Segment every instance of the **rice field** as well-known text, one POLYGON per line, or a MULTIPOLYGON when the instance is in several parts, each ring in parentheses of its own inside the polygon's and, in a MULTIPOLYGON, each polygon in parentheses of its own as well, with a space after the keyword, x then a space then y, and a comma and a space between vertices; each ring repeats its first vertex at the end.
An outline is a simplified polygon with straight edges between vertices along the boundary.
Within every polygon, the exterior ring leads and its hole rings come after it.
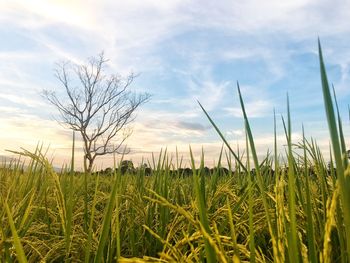
POLYGON ((74 172, 74 164, 60 173, 56 173, 40 147, 34 152, 24 150, 16 154, 30 158, 29 166, 24 167, 20 161, 4 164, 0 171, 0 262, 7 262, 312 262, 350 262, 350 173, 341 121, 337 104, 333 102, 335 95, 329 87, 321 50, 319 45, 320 68, 325 107, 332 145, 329 156, 323 156, 315 141, 306 139, 296 143, 291 138, 292 130, 289 103, 287 99, 288 116, 283 121, 287 147, 285 161, 278 157, 278 147, 275 121, 275 145, 272 153, 258 160, 254 142, 254 138, 238 84, 238 89, 246 131, 246 147, 244 156, 231 148, 219 129, 202 106, 203 111, 222 139, 225 145, 218 158, 217 168, 227 164, 227 170, 217 169, 208 172, 205 168, 204 156, 194 157, 189 147, 189 154, 192 164, 191 175, 183 175, 180 156, 172 160, 165 151, 150 161, 151 175, 143 168, 133 173, 121 174, 120 161, 115 161, 115 167, 109 175, 103 173, 79 174, 74 172))

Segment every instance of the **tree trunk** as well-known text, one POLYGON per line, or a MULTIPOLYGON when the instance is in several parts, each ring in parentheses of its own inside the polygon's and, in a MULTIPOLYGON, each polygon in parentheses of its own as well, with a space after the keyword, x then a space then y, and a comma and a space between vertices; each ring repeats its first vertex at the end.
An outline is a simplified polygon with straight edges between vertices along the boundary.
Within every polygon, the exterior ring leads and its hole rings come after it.
POLYGON ((87 157, 88 156, 84 155, 84 172, 87 173, 88 171, 87 161, 87 157))
POLYGON ((85 173, 91 174, 93 165, 94 163, 94 158, 89 158, 89 157, 85 155, 84 158, 84 169, 85 173))
POLYGON ((87 154, 84 157, 84 169, 85 173, 90 174, 91 174, 95 157, 92 157, 87 154))
POLYGON ((89 159, 89 164, 87 170, 88 174, 92 174, 91 173, 93 166, 93 162, 94 160, 93 159, 89 159))

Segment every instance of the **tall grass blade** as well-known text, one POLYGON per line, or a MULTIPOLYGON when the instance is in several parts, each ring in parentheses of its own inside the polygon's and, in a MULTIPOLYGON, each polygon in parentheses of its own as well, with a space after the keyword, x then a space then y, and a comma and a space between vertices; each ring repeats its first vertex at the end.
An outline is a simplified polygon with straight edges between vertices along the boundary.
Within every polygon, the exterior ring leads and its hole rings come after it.
POLYGON ((308 249, 308 253, 310 262, 314 263, 318 262, 317 259, 316 247, 315 243, 316 243, 314 231, 314 226, 312 212, 311 194, 309 178, 308 166, 307 161, 306 142, 304 130, 304 127, 302 127, 303 139, 304 169, 305 183, 306 189, 305 187, 306 197, 306 212, 307 218, 306 216, 307 224, 307 231, 308 249))
MULTIPOLYGON (((107 205, 105 214, 103 219, 102 228, 100 234, 100 236, 97 250, 94 261, 96 263, 101 262, 104 256, 103 254, 105 247, 108 238, 111 225, 112 215, 115 206, 116 198, 118 187, 118 179, 114 177, 114 181, 112 191, 109 198, 108 205, 107 205)), ((118 174, 120 173, 118 168, 118 174)))
POLYGON ((261 196, 265 212, 266 219, 268 226, 271 238, 272 239, 273 253, 276 258, 277 254, 277 247, 276 243, 275 232, 272 226, 272 222, 270 217, 269 206, 268 201, 267 203, 266 190, 268 190, 264 187, 264 183, 260 172, 260 168, 254 141, 250 126, 247 115, 246 113, 244 104, 239 85, 238 81, 237 83, 237 88, 240 102, 243 115, 245 124, 246 131, 253 158, 254 164, 256 171, 258 185, 261 193, 261 196))
POLYGON ((297 232, 296 213, 295 190, 296 190, 295 185, 295 177, 294 160, 292 151, 291 132, 291 121, 290 112, 289 97, 287 93, 287 131, 288 153, 288 206, 290 221, 290 227, 288 235, 289 235, 288 241, 288 251, 290 262, 299 262, 299 254, 297 232))
POLYGON ((67 212, 66 219, 66 225, 67 223, 66 230, 65 242, 66 248, 66 262, 69 262, 70 244, 71 244, 72 236, 72 227, 73 207, 73 193, 74 189, 73 185, 74 169, 74 161, 75 141, 75 133, 73 130, 72 141, 72 149, 71 166, 69 178, 69 183, 68 190, 69 192, 68 199, 66 202, 66 214, 67 212))
POLYGON ((17 258, 20 263, 26 263, 27 261, 20 239, 17 233, 17 232, 13 219, 12 214, 8 205, 7 201, 5 199, 4 204, 5 208, 12 233, 14 246, 17 254, 17 258))
POLYGON ((90 262, 91 248, 92 244, 93 226, 94 219, 96 208, 97 195, 99 183, 99 175, 97 175, 95 188, 94 195, 92 203, 91 213, 89 226, 88 233, 88 238, 86 243, 85 252, 85 263, 89 263, 90 262))
POLYGON ((247 170, 245 166, 243 164, 240 159, 233 150, 223 135, 220 130, 215 123, 211 118, 199 101, 197 101, 199 105, 216 131, 230 151, 234 157, 236 161, 242 169, 246 172, 247 172, 247 170))
POLYGON ((342 125, 341 117, 340 116, 338 104, 336 95, 334 85, 332 85, 333 94, 336 108, 339 132, 340 139, 341 151, 343 155, 342 158, 343 156, 344 167, 346 168, 348 165, 348 159, 346 147, 343 130, 342 125))
MULTIPOLYGON (((190 148, 190 154, 192 167, 193 175, 193 183, 194 185, 196 198, 199 211, 200 220, 201 224, 206 232, 210 235, 211 231, 207 214, 207 212, 205 200, 205 192, 201 191, 201 189, 196 170, 195 166, 195 162, 192 151, 191 146, 190 148)), ((204 238, 205 245, 206 259, 208 263, 212 263, 216 262, 216 256, 215 252, 208 239, 209 238, 204 238)))
MULTIPOLYGON (((252 178, 252 174, 249 172, 248 177, 248 181, 249 209, 249 240, 250 258, 250 262, 252 263, 256 263, 255 240, 254 217, 254 212, 253 208, 254 204, 253 195, 253 189, 255 189, 251 186, 253 185, 252 178)), ((247 165, 248 171, 250 171, 250 163, 249 146, 247 130, 245 134, 246 136, 246 147, 247 165)))
POLYGON ((327 77, 327 75, 322 52, 320 40, 318 38, 318 46, 321 78, 322 88, 325 108, 329 130, 330 133, 333 151, 337 172, 337 177, 339 181, 340 195, 343 208, 345 228, 345 232, 347 247, 347 253, 348 261, 350 258, 350 174, 349 176, 350 171, 344 174, 343 160, 339 140, 337 126, 331 95, 327 77))

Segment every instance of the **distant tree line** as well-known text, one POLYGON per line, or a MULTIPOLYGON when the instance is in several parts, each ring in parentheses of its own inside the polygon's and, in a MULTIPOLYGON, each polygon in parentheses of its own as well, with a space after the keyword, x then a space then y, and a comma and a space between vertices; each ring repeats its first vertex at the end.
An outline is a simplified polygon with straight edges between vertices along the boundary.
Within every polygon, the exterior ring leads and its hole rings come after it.
MULTIPOLYGON (((150 168, 146 163, 142 164, 138 167, 135 167, 132 161, 128 160, 123 160, 118 168, 114 169, 109 167, 103 170, 97 171, 91 174, 109 175, 113 175, 115 172, 119 172, 123 175, 128 174, 136 175, 137 174, 141 174, 147 176, 152 176, 155 172, 159 172, 159 170, 150 168)), ((201 169, 196 169, 197 174, 202 173, 200 174, 207 175, 211 175, 218 172, 220 174, 225 175, 229 175, 230 171, 224 167, 217 167, 211 168, 205 167, 201 169)), ((193 170, 187 167, 186 168, 170 169, 163 169, 162 172, 167 171, 170 175, 184 177, 193 175, 193 170)))
MULTIPOLYGON (((170 169, 170 168, 161 170, 153 169, 146 164, 142 164, 138 167, 135 167, 132 161, 128 160, 123 160, 117 169, 110 168, 110 167, 102 170, 93 172, 92 174, 98 174, 104 176, 112 176, 115 172, 124 175, 128 174, 133 175, 153 176, 156 173, 163 172, 167 172, 171 176, 184 177, 193 176, 193 169, 186 167, 187 168, 170 169)), ((210 168, 206 166, 205 167, 196 169, 195 173, 199 175, 210 176, 216 174, 220 176, 224 176, 231 175, 235 174, 246 175, 246 172, 240 171, 230 170, 225 167, 216 167, 210 168)), ((329 164, 328 167, 320 167, 312 166, 308 167, 308 174, 312 177, 317 177, 317 175, 322 175, 329 176, 331 175, 336 176, 336 168, 332 168, 329 164)), ((274 177, 275 173, 274 169, 269 165, 262 165, 260 168, 261 174, 264 176, 274 177)), ((278 172, 287 174, 289 168, 286 166, 281 166, 278 172)), ((256 175, 256 169, 252 167, 250 174, 254 176, 256 175)))

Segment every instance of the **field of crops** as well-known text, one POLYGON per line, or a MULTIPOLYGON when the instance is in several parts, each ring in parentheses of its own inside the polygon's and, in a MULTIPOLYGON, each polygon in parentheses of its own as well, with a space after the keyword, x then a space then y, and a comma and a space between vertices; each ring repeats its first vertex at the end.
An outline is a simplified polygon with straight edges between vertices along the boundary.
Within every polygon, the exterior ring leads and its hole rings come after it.
MULTIPOLYGON (((33 153, 25 151, 18 153, 31 159, 30 165, 24 168, 18 163, 7 164, 0 171, 0 262, 245 262, 340 262, 345 263, 350 261, 350 173, 341 123, 337 107, 333 107, 332 99, 322 58, 320 54, 321 77, 327 117, 331 135, 332 151, 329 156, 322 156, 316 143, 305 138, 300 142, 293 142, 291 136, 291 124, 288 104, 288 115, 284 122, 287 150, 283 163, 277 154, 278 146, 275 142, 274 153, 258 160, 248 119, 245 113, 244 104, 238 87, 247 135, 247 145, 244 156, 239 156, 223 138, 227 148, 221 152, 217 167, 227 163, 227 173, 222 169, 215 169, 208 173, 204 168, 204 156, 194 156, 189 149, 192 164, 192 174, 184 176, 179 169, 181 165, 178 157, 171 161, 165 152, 150 162, 152 169, 151 175, 145 176, 145 168, 139 169, 133 174, 121 174, 120 169, 113 169, 111 174, 76 174, 68 170, 57 174, 39 149, 33 153), (330 158, 330 163, 323 161, 330 158), (201 164, 195 167, 198 160, 201 164)), ((208 115, 210 121, 222 137, 222 135, 208 115)))

